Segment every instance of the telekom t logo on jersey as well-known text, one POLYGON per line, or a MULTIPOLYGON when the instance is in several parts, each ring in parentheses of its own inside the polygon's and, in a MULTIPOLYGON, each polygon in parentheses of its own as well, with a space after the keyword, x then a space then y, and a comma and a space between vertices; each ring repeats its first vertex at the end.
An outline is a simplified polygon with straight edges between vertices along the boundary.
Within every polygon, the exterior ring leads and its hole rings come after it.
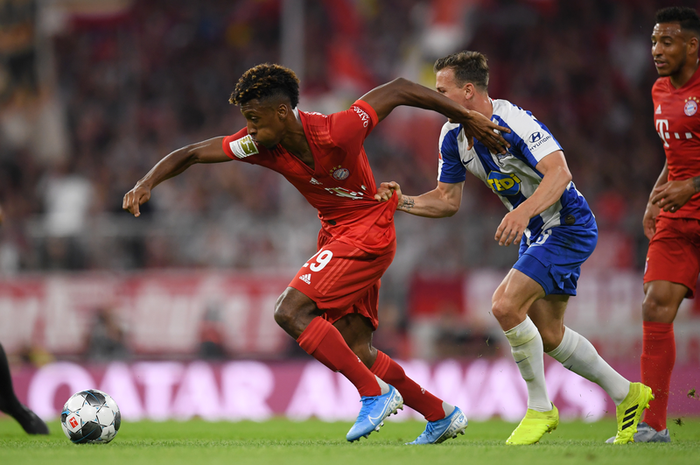
POLYGON ((669 147, 667 140, 669 133, 667 132, 669 128, 669 124, 667 119, 657 119, 656 122, 656 128, 658 133, 660 137, 664 143, 664 147, 669 147))

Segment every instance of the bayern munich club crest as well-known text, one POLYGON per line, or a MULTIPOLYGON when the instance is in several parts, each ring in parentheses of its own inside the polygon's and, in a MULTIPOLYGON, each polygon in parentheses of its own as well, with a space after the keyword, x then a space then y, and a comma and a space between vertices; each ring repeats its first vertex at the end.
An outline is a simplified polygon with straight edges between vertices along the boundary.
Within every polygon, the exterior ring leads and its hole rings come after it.
POLYGON ((350 174, 349 170, 340 166, 336 167, 331 170, 332 177, 338 181, 340 181, 344 180, 348 178, 350 174))
POLYGON ((684 109, 684 113, 688 116, 692 116, 697 112, 698 108, 698 103, 700 100, 696 97, 689 97, 685 102, 684 109))

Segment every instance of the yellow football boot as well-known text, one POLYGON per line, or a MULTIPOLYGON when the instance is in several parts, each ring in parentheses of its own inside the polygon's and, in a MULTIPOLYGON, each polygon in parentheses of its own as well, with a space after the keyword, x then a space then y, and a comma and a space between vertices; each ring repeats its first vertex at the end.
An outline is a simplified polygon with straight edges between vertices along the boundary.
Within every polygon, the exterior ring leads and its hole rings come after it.
POLYGON ((617 433, 613 442, 615 444, 626 444, 634 441, 634 436, 637 431, 638 424, 641 419, 644 409, 649 408, 649 402, 654 399, 651 388, 640 383, 631 383, 629 393, 621 403, 616 407, 617 427, 617 433))
POLYGON ((541 412, 529 409, 523 419, 507 440, 505 444, 512 445, 524 445, 537 443, 545 433, 550 433, 556 429, 559 423, 559 414, 557 409, 552 403, 552 410, 545 412, 541 412))

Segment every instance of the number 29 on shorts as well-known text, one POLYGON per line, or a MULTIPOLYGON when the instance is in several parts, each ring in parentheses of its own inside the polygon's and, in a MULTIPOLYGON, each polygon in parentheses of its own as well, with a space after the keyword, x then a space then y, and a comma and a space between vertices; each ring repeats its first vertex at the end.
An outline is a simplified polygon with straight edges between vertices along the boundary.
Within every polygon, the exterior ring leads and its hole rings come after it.
POLYGON ((317 272, 320 271, 329 263, 333 256, 333 253, 329 250, 325 250, 321 249, 308 260, 303 266, 304 268, 309 267, 311 271, 317 272))

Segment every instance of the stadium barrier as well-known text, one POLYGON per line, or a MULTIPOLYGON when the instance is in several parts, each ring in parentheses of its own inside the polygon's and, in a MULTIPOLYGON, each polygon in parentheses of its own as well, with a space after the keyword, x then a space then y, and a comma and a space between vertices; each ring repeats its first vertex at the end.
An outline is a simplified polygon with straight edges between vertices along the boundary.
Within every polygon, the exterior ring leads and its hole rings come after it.
MULTIPOLYGON (((234 361, 222 363, 158 361, 131 363, 116 362, 103 365, 83 365, 70 362, 55 362, 36 369, 25 368, 14 375, 15 388, 19 398, 42 417, 48 419, 57 418, 66 400, 74 393, 84 389, 97 388, 110 394, 118 404, 126 421, 145 419, 158 421, 172 419, 186 420, 195 417, 213 421, 264 420, 274 416, 281 416, 301 420, 313 417, 326 421, 353 421, 360 407, 358 392, 342 375, 332 372, 316 361, 263 362, 257 361, 234 361)), ((494 360, 477 360, 470 363, 448 360, 433 364, 417 360, 401 362, 407 373, 427 389, 449 402, 460 406, 470 419, 479 421, 497 417, 514 422, 519 421, 526 410, 526 389, 515 364, 508 357, 494 360)), ((589 423, 614 414, 615 406, 601 388, 567 370, 557 363, 548 363, 546 368, 547 384, 550 396, 559 409, 563 420, 579 419, 589 423)), ((674 370, 668 415, 700 416, 700 398, 694 394, 700 365, 683 365, 674 370)), ((398 421, 422 416, 408 408, 394 418, 398 421)), ((622 372, 632 372, 639 367, 627 366, 622 372)))
MULTIPOLYGON (((35 349, 61 358, 92 357, 90 341, 96 334, 97 314, 109 312, 121 329, 121 341, 135 359, 190 359, 199 355, 204 341, 219 341, 225 357, 242 359, 285 358, 295 342, 274 323, 273 312, 276 299, 289 283, 289 273, 245 273, 183 270, 133 273, 65 273, 0 277, 0 340, 9 354, 25 353, 35 349)), ((470 358, 506 355, 508 346, 496 321, 490 314, 491 295, 504 275, 501 270, 482 269, 471 273, 443 276, 414 274, 401 286, 405 294, 405 308, 380 307, 380 323, 377 344, 395 342, 393 347, 383 346, 399 358, 417 358, 435 361, 445 358, 470 358), (400 327, 402 315, 406 315, 407 331, 400 327), (471 345, 462 341, 472 338, 471 345)), ((589 339, 606 360, 636 362, 641 352, 641 328, 642 276, 638 272, 619 270, 602 271, 584 270, 576 297, 570 300, 565 323, 589 339)), ((678 363, 700 363, 700 299, 684 301, 675 324, 678 363)))

